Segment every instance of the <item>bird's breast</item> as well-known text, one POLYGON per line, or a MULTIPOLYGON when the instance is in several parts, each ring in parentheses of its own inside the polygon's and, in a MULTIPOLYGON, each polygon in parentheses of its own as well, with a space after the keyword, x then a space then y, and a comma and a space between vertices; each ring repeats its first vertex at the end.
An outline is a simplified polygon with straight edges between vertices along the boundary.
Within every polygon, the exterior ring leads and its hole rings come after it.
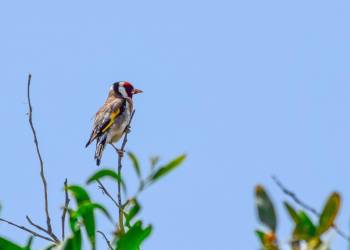
POLYGON ((120 140, 121 136, 122 137, 125 130, 129 123, 131 116, 131 114, 128 102, 126 102, 126 107, 123 113, 118 116, 115 120, 114 124, 112 125, 108 134, 107 141, 107 143, 114 143, 120 140))

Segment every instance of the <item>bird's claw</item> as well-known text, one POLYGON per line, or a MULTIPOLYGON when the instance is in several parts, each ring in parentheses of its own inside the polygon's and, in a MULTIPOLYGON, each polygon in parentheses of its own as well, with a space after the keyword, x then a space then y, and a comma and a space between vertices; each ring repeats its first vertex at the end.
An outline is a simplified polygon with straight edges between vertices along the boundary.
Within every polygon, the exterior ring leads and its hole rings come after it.
POLYGON ((125 133, 127 134, 131 132, 131 127, 129 126, 128 125, 125 129, 125 133))
POLYGON ((117 149, 117 154, 118 152, 119 157, 123 157, 124 155, 124 150, 117 149))

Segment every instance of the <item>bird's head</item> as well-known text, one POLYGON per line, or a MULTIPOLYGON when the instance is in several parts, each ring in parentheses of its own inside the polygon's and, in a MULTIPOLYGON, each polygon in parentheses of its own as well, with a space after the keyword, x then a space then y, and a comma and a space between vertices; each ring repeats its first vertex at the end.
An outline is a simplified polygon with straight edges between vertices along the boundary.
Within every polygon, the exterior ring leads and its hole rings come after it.
POLYGON ((111 91, 115 94, 119 95, 125 98, 132 98, 134 94, 138 94, 143 92, 142 90, 136 89, 135 89, 131 83, 124 81, 118 81, 120 82, 115 82, 111 87, 111 91))

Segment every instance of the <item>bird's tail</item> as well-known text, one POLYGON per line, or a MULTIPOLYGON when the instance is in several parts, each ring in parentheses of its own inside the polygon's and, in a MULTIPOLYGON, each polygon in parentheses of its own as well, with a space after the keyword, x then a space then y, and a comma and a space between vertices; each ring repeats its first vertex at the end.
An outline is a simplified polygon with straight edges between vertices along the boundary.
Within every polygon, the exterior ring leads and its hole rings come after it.
POLYGON ((102 156, 105 146, 107 138, 107 135, 104 135, 102 136, 97 139, 95 155, 96 165, 99 166, 101 161, 102 156))
POLYGON ((92 132, 88 141, 85 146, 86 147, 87 147, 91 144, 92 140, 93 142, 96 137, 94 132, 96 131, 92 131, 92 132))

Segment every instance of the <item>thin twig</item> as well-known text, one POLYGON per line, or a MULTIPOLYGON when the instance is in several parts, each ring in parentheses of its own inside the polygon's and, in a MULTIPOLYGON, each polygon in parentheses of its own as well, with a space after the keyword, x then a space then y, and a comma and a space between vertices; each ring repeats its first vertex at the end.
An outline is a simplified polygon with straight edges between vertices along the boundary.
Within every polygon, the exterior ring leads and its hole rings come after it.
POLYGON ((35 227, 39 230, 44 232, 48 234, 49 234, 47 230, 47 229, 44 228, 39 225, 35 224, 30 218, 29 216, 26 216, 26 218, 29 223, 30 224, 35 227))
POLYGON ((98 181, 97 179, 97 181, 99 185, 99 187, 106 196, 107 194, 107 197, 111 199, 114 204, 119 208, 120 208, 119 204, 117 202, 112 196, 106 188, 99 179, 98 181))
MULTIPOLYGON (((60 243, 57 237, 53 232, 52 229, 50 216, 49 212, 48 197, 48 190, 47 183, 44 172, 44 165, 41 154, 39 146, 39 144, 36 132, 33 122, 32 117, 33 109, 31 103, 30 91, 31 81, 31 74, 28 75, 27 90, 28 110, 29 122, 32 132, 37 155, 40 165, 40 174, 44 189, 45 212, 46 216, 47 228, 47 232, 56 243, 60 243)), ((36 228, 42 228, 40 226, 36 228)))
POLYGON ((65 200, 65 204, 63 208, 63 211, 61 219, 61 223, 62 229, 61 228, 62 234, 62 242, 65 238, 65 220, 66 214, 68 210, 68 206, 70 201, 68 194, 68 184, 67 179, 66 177, 64 184, 65 200))
MULTIPOLYGON (((272 176, 272 179, 285 195, 289 196, 293 201, 306 210, 310 212, 315 215, 315 216, 320 217, 321 215, 318 211, 309 205, 299 199, 297 195, 293 192, 285 187, 281 181, 275 176, 272 176)), ((332 227, 338 235, 350 242, 350 236, 348 236, 342 231, 341 231, 337 225, 333 224, 332 227)))
POLYGON ((31 220, 29 216, 26 216, 26 218, 29 223, 30 224, 35 227, 39 230, 44 232, 50 236, 55 243, 59 243, 59 239, 51 232, 51 233, 46 229, 35 223, 31 220))
MULTIPOLYGON (((116 151, 118 155, 118 174, 121 178, 122 162, 122 161, 124 149, 128 140, 128 131, 126 131, 124 136, 122 144, 120 150, 119 150, 112 144, 111 144, 116 151)), ((119 228, 122 234, 123 232, 124 234, 123 216, 123 211, 122 207, 123 205, 121 195, 121 181, 119 181, 118 184, 118 192, 117 196, 119 212, 119 228)), ((135 113, 135 110, 133 110, 128 124, 126 128, 128 130, 129 128, 135 113)))
POLYGON ((56 243, 53 239, 49 238, 38 233, 27 228, 23 226, 18 225, 10 221, 0 218, 0 221, 7 223, 10 225, 11 225, 18 228, 31 234, 36 237, 38 237, 54 243, 56 243))
POLYGON ((113 248, 110 242, 106 236, 102 231, 97 231, 98 233, 102 235, 106 242, 110 250, 113 250, 113 248))

